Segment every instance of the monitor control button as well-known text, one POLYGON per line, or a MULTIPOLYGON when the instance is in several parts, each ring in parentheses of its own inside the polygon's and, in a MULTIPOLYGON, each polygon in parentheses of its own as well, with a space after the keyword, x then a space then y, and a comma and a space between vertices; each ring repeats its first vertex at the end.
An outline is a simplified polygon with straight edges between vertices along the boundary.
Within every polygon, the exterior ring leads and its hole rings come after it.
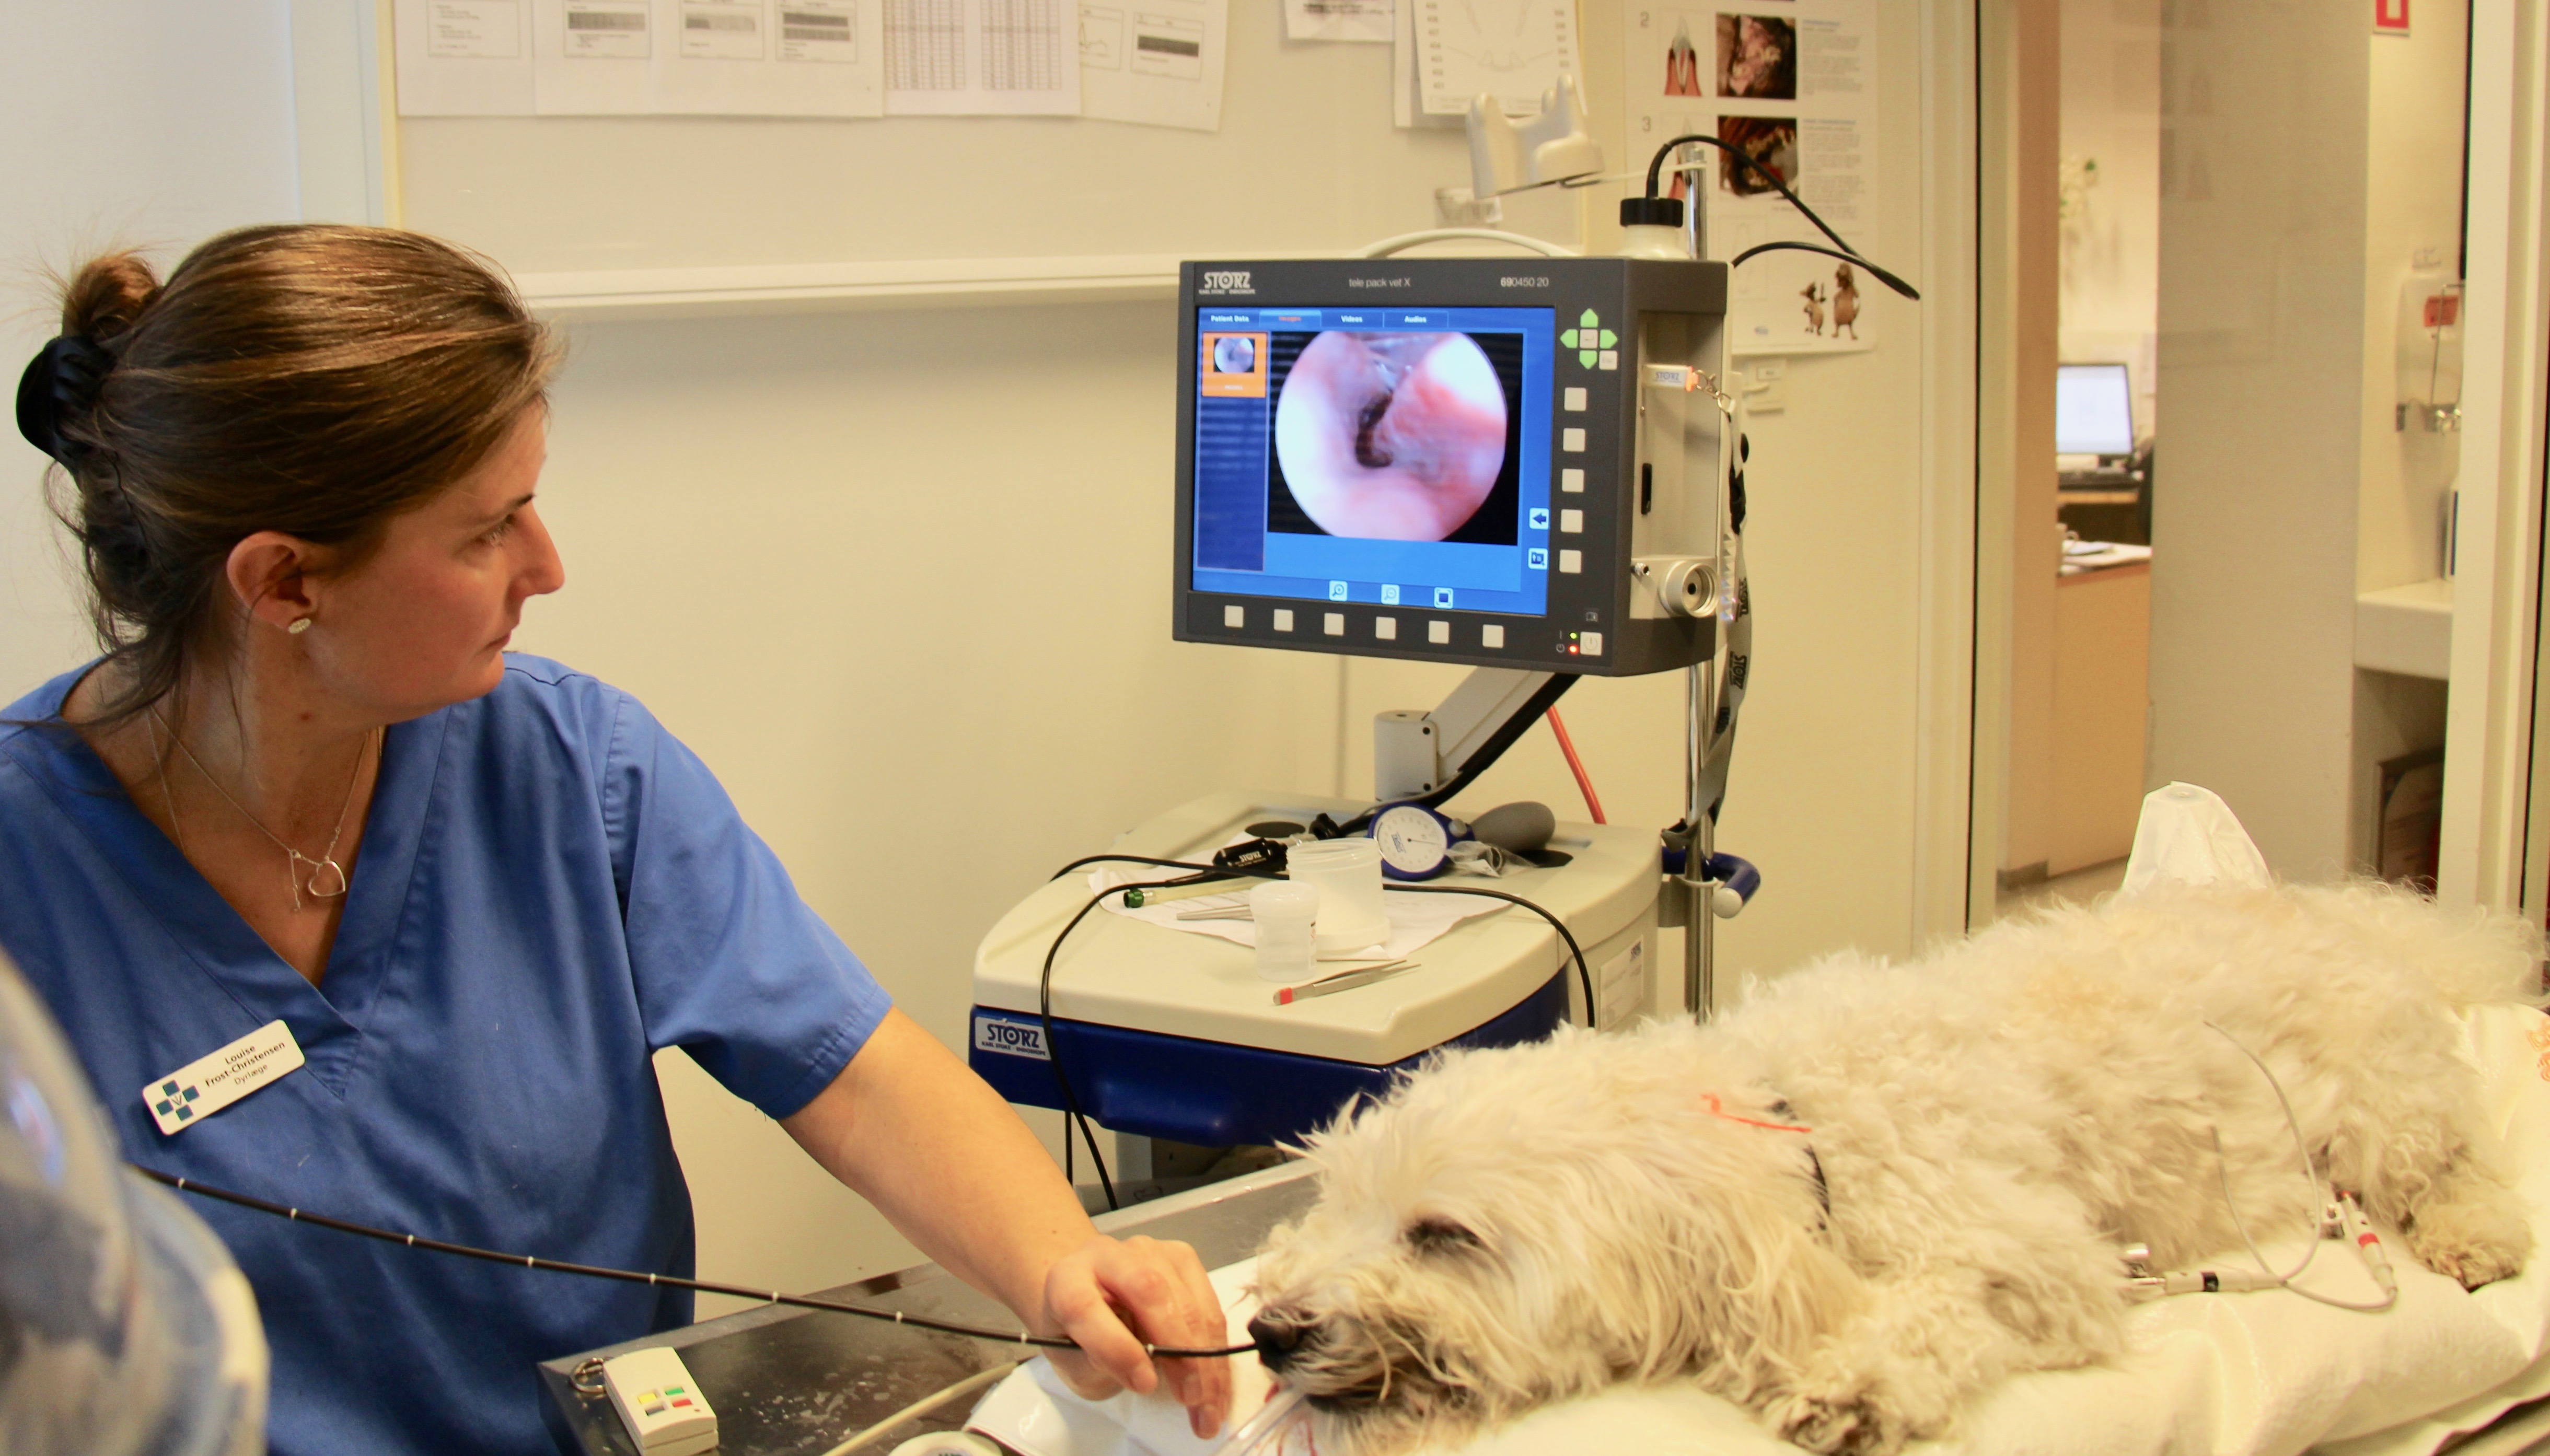
POLYGON ((1582 572, 1582 551, 1575 549, 1563 549, 1558 552, 1558 570, 1563 574, 1576 574, 1582 572))
POLYGON ((1584 526, 1584 514, 1582 510, 1568 509, 1559 513, 1559 531, 1563 534, 1581 534, 1584 526))
POLYGON ((1396 618, 1380 617, 1374 621, 1375 638, 1383 640, 1396 640, 1396 618))
POLYGON ((1295 627, 1295 613, 1289 609, 1275 609, 1272 614, 1274 631, 1281 632, 1291 632, 1295 627))
POLYGON ((1585 489, 1585 471, 1581 468, 1566 468, 1561 471, 1561 491, 1567 493, 1582 493, 1585 489))
POLYGON ((1345 615, 1340 613, 1328 613, 1324 615, 1324 633, 1334 637, 1343 635, 1345 628, 1345 615))
POLYGON ((1567 412, 1584 412, 1588 407, 1588 390, 1584 387, 1569 387, 1564 390, 1563 407, 1567 412))
POLYGON ((1604 370, 1617 370, 1618 365, 1618 353, 1615 350, 1603 350, 1600 355, 1600 368, 1604 370))
POLYGON ((1602 655, 1604 648, 1604 634, 1599 631, 1585 631, 1578 634, 1579 648, 1582 655, 1593 656, 1602 655))
POLYGON ((1582 452, 1586 449, 1587 437, 1587 430, 1580 428, 1570 428, 1562 430, 1561 448, 1567 452, 1582 452))
POLYGON ((1505 645, 1505 630, 1503 626, 1490 624, 1482 627, 1482 645, 1487 648, 1502 649, 1505 645))
POLYGON ((1448 644, 1450 640, 1450 623, 1442 621, 1430 621, 1427 626, 1427 639, 1431 644, 1442 645, 1448 644))
POLYGON ((1224 608, 1223 619, 1224 627, 1231 629, 1240 629, 1245 627, 1245 608, 1238 605, 1227 605, 1224 608))

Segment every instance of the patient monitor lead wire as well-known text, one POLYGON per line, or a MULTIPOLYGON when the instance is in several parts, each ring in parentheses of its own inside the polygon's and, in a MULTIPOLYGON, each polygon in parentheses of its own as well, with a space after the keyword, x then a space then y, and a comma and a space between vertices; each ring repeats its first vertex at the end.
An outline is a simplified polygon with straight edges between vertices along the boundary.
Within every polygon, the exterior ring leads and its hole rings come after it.
POLYGON ((2216 1154, 2217 1176, 2228 1213, 2260 1272, 2207 1271, 2151 1276, 2130 1282, 2129 1290, 2165 1295, 2279 1289, 2325 1306, 2358 1312, 2384 1312, 2396 1306, 2399 1296, 2397 1282, 2379 1238, 2366 1223, 2353 1194, 2340 1191, 2332 1194, 2315 1163, 2285 1090, 2261 1057, 2209 1018, 2203 1024, 2223 1037, 2258 1069, 2279 1101, 2321 1219, 2302 1260, 2286 1273, 2277 1273, 2259 1248, 2236 1204, 2218 1126, 2209 1129, 2216 1154), (2343 1236, 2353 1238, 2370 1274, 2386 1297, 2379 1303, 2351 1302, 2316 1293, 2293 1283, 2309 1268, 2333 1223, 2343 1236))
MULTIPOLYGON (((1038 1013, 1047 1057, 1063 1101, 1066 1119, 1064 1142, 1067 1161, 1075 1127, 1097 1168, 1103 1194, 1111 1212, 1122 1207, 1091 1127, 1063 1066, 1052 1009, 1052 979, 1059 950, 1072 931, 1109 898, 1130 890, 1148 890, 1176 883, 1164 880, 1112 886, 1092 896, 1069 920, 1048 946, 1039 974, 1038 1013)), ((1504 901, 1534 913, 1555 929, 1577 971, 1585 1006, 1585 1023, 1589 1030, 1597 1026, 1597 1000, 1588 962, 1582 948, 1561 918, 1523 897, 1486 887, 1401 884, 1388 887, 1398 893, 1474 896, 1504 901)), ((1285 877, 1263 871, 1134 855, 1101 854, 1078 858, 1056 871, 1051 880, 1096 863, 1125 863, 1193 872, 1219 872, 1245 879, 1279 879, 1285 877)))

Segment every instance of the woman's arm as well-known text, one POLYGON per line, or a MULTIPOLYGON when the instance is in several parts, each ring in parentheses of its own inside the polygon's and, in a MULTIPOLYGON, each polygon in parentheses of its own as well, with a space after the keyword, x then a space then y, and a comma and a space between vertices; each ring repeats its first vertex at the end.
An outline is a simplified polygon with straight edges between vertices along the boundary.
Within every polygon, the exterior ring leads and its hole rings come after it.
POLYGON ((1055 1365, 1081 1395, 1103 1399, 1122 1385, 1147 1394, 1164 1374, 1201 1437, 1219 1430, 1229 1405, 1229 1372, 1222 1360, 1161 1362, 1156 1375, 1141 1343, 1208 1349, 1226 1344, 1224 1311, 1190 1246, 1138 1237, 1121 1242, 1097 1233, 1042 1146, 999 1096, 915 1022, 894 1010, 833 1083, 782 1124, 821 1165, 882 1212, 898 1230, 958 1278, 1010 1306, 1037 1335, 1066 1334, 1083 1352, 1053 1351, 1055 1365))

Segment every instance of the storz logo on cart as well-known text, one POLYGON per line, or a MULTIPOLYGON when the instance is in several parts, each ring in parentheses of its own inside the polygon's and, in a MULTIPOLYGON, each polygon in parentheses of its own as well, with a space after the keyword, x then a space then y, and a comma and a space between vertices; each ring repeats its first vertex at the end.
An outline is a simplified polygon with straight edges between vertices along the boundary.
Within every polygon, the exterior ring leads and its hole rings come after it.
POLYGON ((1209 270, 1202 274, 1199 292, 1206 294, 1253 294, 1254 290, 1251 281, 1251 270, 1209 270))
POLYGON ((976 1051, 1017 1056, 1049 1061, 1041 1023, 978 1015, 973 1021, 973 1046, 976 1051))

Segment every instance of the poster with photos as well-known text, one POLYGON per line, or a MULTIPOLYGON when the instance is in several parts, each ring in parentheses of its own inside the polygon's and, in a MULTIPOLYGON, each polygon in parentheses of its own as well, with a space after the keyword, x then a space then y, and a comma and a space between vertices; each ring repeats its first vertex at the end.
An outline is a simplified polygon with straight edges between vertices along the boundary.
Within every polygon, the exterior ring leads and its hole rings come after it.
MULTIPOLYGON (((1854 246, 1868 250, 1876 218, 1867 174, 1877 111, 1873 0, 1732 0, 1665 5, 1632 0, 1626 28, 1628 157, 1642 167, 1660 144, 1677 135, 1714 135, 1776 175, 1854 246)), ((1873 347, 1872 301, 1883 287, 1848 263, 1816 253, 1779 250, 1750 260, 1733 275, 1729 308, 1729 348, 1737 354, 1794 354, 1853 351, 1873 347)), ((1710 257, 1724 260, 1762 243, 1827 241, 1758 173, 1712 150, 1706 205, 1710 257)))

